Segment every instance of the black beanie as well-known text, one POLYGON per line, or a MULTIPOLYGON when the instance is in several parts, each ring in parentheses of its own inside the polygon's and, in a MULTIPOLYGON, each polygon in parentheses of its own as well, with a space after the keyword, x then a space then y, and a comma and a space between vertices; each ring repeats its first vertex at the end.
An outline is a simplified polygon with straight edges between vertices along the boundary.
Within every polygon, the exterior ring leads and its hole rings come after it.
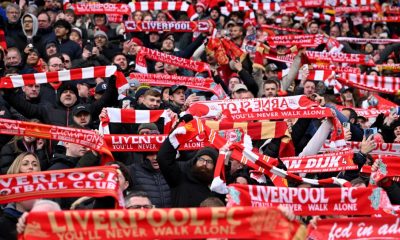
POLYGON ((75 84, 69 82, 66 82, 62 83, 62 84, 58 90, 58 99, 60 99, 62 93, 66 90, 71 90, 76 96, 78 100, 79 96, 79 93, 77 88, 75 84))
POLYGON ((219 155, 219 153, 215 148, 209 147, 205 147, 201 149, 196 153, 195 159, 196 158, 197 158, 203 155, 207 155, 207 156, 211 157, 214 162, 214 164, 215 164, 219 155))

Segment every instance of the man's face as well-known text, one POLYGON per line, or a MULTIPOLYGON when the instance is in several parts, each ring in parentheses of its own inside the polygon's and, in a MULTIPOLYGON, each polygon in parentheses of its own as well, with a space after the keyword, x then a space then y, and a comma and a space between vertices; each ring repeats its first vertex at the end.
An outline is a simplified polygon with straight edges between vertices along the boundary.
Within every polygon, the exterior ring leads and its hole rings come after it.
POLYGON ((77 99, 77 97, 73 91, 69 90, 64 90, 61 94, 60 99, 61 103, 66 107, 71 107, 76 103, 77 99))
POLYGON ((65 14, 65 20, 67 21, 71 24, 73 24, 74 20, 74 15, 70 13, 66 13, 68 14, 65 14))
POLYGON ((311 82, 306 82, 304 85, 304 94, 308 97, 309 97, 313 94, 315 93, 315 83, 311 82))
POLYGON ((88 98, 89 96, 89 90, 90 90, 88 85, 86 84, 82 84, 81 83, 77 84, 77 86, 78 92, 80 97, 84 98, 88 98))
POLYGON ((159 170, 159 165, 157 161, 157 155, 156 153, 152 153, 154 154, 147 155, 146 160, 147 158, 150 162, 153 168, 153 169, 158 170, 159 170))
POLYGON ((176 72, 178 68, 177 66, 165 63, 164 66, 165 71, 168 73, 176 73, 176 72))
POLYGON ((114 63, 117 64, 124 70, 128 67, 127 62, 127 60, 125 56, 121 55, 117 55, 114 59, 114 63))
POLYGON ((59 71, 64 69, 64 65, 61 59, 57 57, 53 57, 53 59, 52 57, 48 63, 48 72, 52 72, 59 71))
POLYGON ((11 23, 16 23, 18 20, 19 16, 19 12, 18 10, 14 8, 10 8, 6 13, 7 19, 8 17, 8 22, 11 23))
POLYGON ((318 25, 314 23, 310 25, 310 29, 308 30, 310 30, 310 34, 317 34, 319 29, 318 25))
POLYGON ((284 27, 289 27, 290 25, 290 20, 288 16, 283 16, 282 19, 281 26, 284 27))
POLYGON ((152 208, 152 205, 149 199, 145 197, 136 196, 131 198, 130 198, 128 203, 126 204, 126 208, 129 209, 147 209, 152 208))
POLYGON ((331 28, 330 32, 330 36, 333 37, 339 37, 340 35, 339 28, 336 26, 335 26, 331 28))
POLYGON ((32 85, 27 85, 22 88, 24 93, 25 93, 26 99, 29 100, 34 99, 38 97, 40 92, 40 86, 39 84, 36 84, 32 85))
POLYGON ((214 163, 211 157, 207 155, 203 155, 199 157, 198 158, 195 164, 192 168, 192 172, 193 176, 202 182, 206 184, 210 184, 213 178, 214 167, 214 163))
POLYGON ((272 97, 276 97, 277 95, 277 88, 276 84, 270 83, 264 85, 264 93, 267 98, 272 97))
POLYGON ((160 38, 159 34, 155 33, 150 33, 149 38, 150 43, 154 43, 158 42, 160 38))
POLYGON ((152 110, 158 109, 160 106, 161 102, 161 98, 159 97, 157 97, 148 95, 146 96, 145 96, 143 100, 143 104, 148 108, 152 110))
POLYGON ((96 47, 104 47, 106 45, 107 41, 106 37, 99 35, 101 36, 96 36, 94 40, 95 42, 96 47))
POLYGON ((233 91, 233 89, 235 85, 240 83, 240 80, 238 78, 234 77, 229 80, 229 84, 228 87, 229 91, 233 91))
POLYGON ((211 19, 216 20, 219 16, 219 15, 218 11, 214 9, 214 10, 211 11, 210 15, 211 19))
POLYGON ((52 44, 46 48, 46 52, 47 56, 51 56, 57 53, 57 49, 55 45, 56 44, 52 44))
POLYGON ((63 38, 68 34, 68 30, 63 26, 58 25, 60 26, 55 27, 54 32, 55 30, 55 34, 57 38, 63 38))
POLYGON ((87 148, 81 145, 76 144, 72 143, 65 143, 65 144, 67 151, 67 156, 74 157, 82 157, 88 150, 87 148))
POLYGON ((50 22, 49 17, 45 14, 40 14, 38 17, 38 21, 39 29, 45 29, 50 27, 50 22))
POLYGON ((96 26, 101 26, 105 24, 106 22, 105 17, 103 16, 96 16, 94 19, 94 21, 96 26))
POLYGON ((242 98, 242 94, 247 90, 243 89, 241 90, 239 90, 232 93, 232 99, 240 99, 242 98))
POLYGON ((235 40, 236 39, 241 38, 243 34, 240 30, 240 27, 239 26, 235 26, 231 28, 230 34, 231 38, 235 40))
POLYGON ((274 77, 278 77, 278 72, 276 71, 267 71, 266 73, 266 77, 269 78, 274 77))
POLYGON ((26 31, 32 31, 33 29, 33 20, 30 16, 26 16, 23 21, 23 27, 25 30, 26 31))
POLYGON ((72 64, 71 60, 69 56, 70 55, 64 54, 63 53, 64 63, 64 69, 70 69, 72 64))
POLYGON ((172 51, 174 47, 174 43, 171 39, 167 39, 163 41, 162 45, 162 49, 165 51, 172 51))
POLYGON ((170 96, 170 101, 174 102, 179 105, 183 105, 185 102, 185 91, 183 89, 179 89, 177 90, 171 95, 170 96))
POLYGON ((9 66, 18 66, 21 62, 21 57, 18 53, 17 51, 12 50, 7 53, 6 60, 6 65, 9 66))
POLYGON ((79 112, 76 116, 75 114, 73 117, 74 122, 78 124, 79 126, 83 127, 87 126, 90 122, 91 117, 89 113, 87 112, 81 111, 83 112, 79 112))

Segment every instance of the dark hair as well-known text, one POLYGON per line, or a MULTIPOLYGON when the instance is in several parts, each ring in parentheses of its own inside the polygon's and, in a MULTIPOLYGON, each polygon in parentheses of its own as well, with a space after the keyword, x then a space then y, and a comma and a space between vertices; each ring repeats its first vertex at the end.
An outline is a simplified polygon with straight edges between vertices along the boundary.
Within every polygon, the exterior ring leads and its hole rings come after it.
POLYGON ((219 198, 215 197, 209 197, 207 198, 200 203, 200 207, 225 207, 225 205, 219 198))
POLYGON ((279 87, 278 83, 274 80, 271 79, 265 80, 263 86, 264 88, 266 84, 275 84, 277 88, 279 87))
POLYGON ((351 108, 343 108, 342 112, 343 111, 346 110, 350 112, 349 121, 352 119, 354 119, 356 121, 358 116, 355 110, 351 108))
POLYGON ((150 199, 147 193, 143 191, 133 191, 126 196, 125 197, 125 202, 129 201, 131 198, 135 197, 139 197, 146 198, 150 200, 150 199))
POLYGON ((47 17, 49 22, 51 22, 51 18, 49 14, 45 11, 42 11, 38 13, 37 17, 42 14, 45 14, 47 17))

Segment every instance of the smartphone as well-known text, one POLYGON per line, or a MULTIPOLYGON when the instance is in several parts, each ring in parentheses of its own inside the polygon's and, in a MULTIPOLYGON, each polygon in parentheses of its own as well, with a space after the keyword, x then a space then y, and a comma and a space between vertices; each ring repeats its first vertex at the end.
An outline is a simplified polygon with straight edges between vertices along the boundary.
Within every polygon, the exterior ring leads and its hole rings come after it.
POLYGON ((350 130, 350 123, 346 122, 343 123, 343 128, 348 129, 346 130, 350 130))
POLYGON ((377 128, 366 128, 368 129, 364 129, 364 135, 366 139, 370 137, 372 135, 376 134, 377 132, 377 128))
POLYGON ((393 114, 400 115, 400 107, 398 106, 396 107, 392 107, 390 108, 390 112, 393 116, 393 114))

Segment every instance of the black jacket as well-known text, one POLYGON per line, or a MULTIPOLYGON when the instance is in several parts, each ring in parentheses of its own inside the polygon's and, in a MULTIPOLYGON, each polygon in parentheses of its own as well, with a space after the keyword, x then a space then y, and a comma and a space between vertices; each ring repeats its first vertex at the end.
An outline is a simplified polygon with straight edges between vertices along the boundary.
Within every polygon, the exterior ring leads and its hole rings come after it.
POLYGON ((177 152, 171 144, 168 137, 161 146, 157 158, 161 171, 164 177, 171 189, 172 197, 172 207, 198 207, 202 201, 209 197, 214 196, 207 185, 199 181, 191 174, 191 170, 196 161, 196 157, 186 162, 177 162, 175 158, 177 152))
POLYGON ((62 154, 55 153, 53 157, 50 161, 50 168, 49 166, 48 170, 55 170, 68 169, 75 168, 80 158, 67 156, 62 154))
MULTIPOLYGON (((16 141, 16 143, 12 142, 7 144, 1 149, 0 158, 1 159, 0 164, 0 174, 6 174, 8 169, 11 165, 17 156, 26 150, 22 139, 16 141)), ((44 148, 40 150, 36 150, 36 144, 34 141, 34 146, 35 148, 34 153, 38 156, 40 164, 41 170, 44 171, 48 168, 49 162, 49 158, 47 153, 45 147, 44 148)))
MULTIPOLYGON (((65 107, 59 100, 61 95, 59 90, 57 97, 59 101, 54 106, 50 104, 46 105, 40 105, 32 104, 15 94, 8 91, 4 96, 5 100, 6 100, 22 114, 28 118, 38 118, 42 122, 46 124, 50 124, 62 126, 68 126, 73 123, 72 108, 74 107, 65 107)), ((100 113, 102 108, 106 106, 114 99, 117 98, 117 90, 115 86, 115 78, 110 78, 109 82, 109 86, 101 98, 97 101, 90 105, 92 119, 96 119, 100 113)), ((79 103, 79 97, 75 104, 75 105, 79 103)))
POLYGON ((22 213, 12 207, 9 207, 10 203, 4 210, 3 215, 0 216, 0 240, 12 240, 17 239, 17 235, 16 226, 18 219, 22 214, 22 213))
POLYGON ((147 193, 152 203, 158 208, 166 208, 171 207, 171 192, 169 187, 164 177, 161 172, 154 169, 149 161, 150 160, 145 159, 141 164, 132 164, 129 168, 134 183, 134 190, 143 191, 147 193))

